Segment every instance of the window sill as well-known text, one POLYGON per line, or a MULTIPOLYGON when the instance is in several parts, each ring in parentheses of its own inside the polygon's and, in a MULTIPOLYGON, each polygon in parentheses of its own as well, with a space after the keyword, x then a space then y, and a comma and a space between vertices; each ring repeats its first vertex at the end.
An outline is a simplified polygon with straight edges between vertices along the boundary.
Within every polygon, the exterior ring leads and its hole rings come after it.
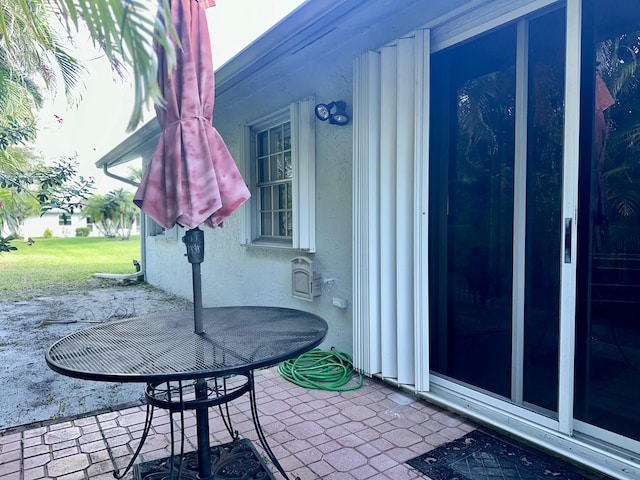
POLYGON ((245 244, 246 247, 251 248, 269 249, 280 250, 294 251, 297 250, 293 248, 291 241, 283 240, 280 241, 276 240, 256 240, 252 242, 245 244))

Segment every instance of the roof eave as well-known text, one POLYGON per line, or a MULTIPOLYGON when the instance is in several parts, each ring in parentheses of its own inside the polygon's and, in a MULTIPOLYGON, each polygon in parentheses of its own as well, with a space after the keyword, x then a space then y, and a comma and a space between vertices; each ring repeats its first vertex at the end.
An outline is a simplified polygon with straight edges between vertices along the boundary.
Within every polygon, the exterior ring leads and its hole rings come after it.
POLYGON ((95 164, 98 168, 110 167, 126 163, 140 157, 140 147, 151 142, 156 142, 161 130, 156 118, 154 117, 133 133, 127 137, 121 142, 100 158, 95 164))

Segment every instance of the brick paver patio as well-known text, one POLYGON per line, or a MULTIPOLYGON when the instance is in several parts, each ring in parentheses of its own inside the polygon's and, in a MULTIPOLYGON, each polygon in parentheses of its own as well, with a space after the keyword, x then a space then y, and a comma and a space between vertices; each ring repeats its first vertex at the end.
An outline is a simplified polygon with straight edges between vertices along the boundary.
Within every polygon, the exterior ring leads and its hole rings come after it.
MULTIPOLYGON (((474 424, 452 413, 444 411, 376 380, 366 379, 361 389, 345 392, 333 392, 305 389, 283 380, 275 367, 256 372, 256 391, 262 426, 274 452, 291 478, 298 476, 303 480, 417 479, 426 477, 404 463, 409 459, 462 436, 476 428, 474 424)), ((114 460, 121 469, 125 467, 139 442, 145 421, 146 406, 134 406, 129 408, 46 424, 32 425, 10 430, 0 436, 0 478, 7 480, 54 479, 58 480, 113 479, 114 460)), ((166 457, 170 454, 171 432, 170 417, 162 410, 156 408, 149 437, 143 447, 139 462, 166 457)), ((242 436, 251 440, 262 454, 250 417, 248 396, 233 402, 230 409, 234 427, 242 436)), ((211 441, 221 443, 230 441, 229 435, 215 409, 210 410, 211 441)), ((196 450, 195 414, 185 413, 186 451, 196 450)), ((179 436, 176 431, 175 446, 179 452, 179 436)), ((179 425, 179 416, 174 414, 174 422, 179 425)), ((124 479, 133 479, 130 471, 124 479)))

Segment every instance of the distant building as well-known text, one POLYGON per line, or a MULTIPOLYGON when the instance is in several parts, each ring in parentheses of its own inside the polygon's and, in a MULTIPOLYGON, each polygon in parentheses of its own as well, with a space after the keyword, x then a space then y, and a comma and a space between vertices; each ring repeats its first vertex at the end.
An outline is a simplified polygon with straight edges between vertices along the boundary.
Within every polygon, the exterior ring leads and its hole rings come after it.
POLYGON ((87 227, 91 228, 90 236, 99 236, 100 233, 93 225, 90 218, 83 218, 80 213, 76 213, 70 214, 60 210, 53 210, 40 215, 33 215, 24 220, 20 226, 20 233, 25 238, 30 238, 43 237, 46 230, 50 229, 54 237, 76 237, 76 228, 81 227, 87 227))
MULTIPOLYGON (((102 232, 95 226, 89 217, 82 217, 79 212, 70 214, 61 210, 52 210, 40 215, 34 215, 25 219, 20 226, 20 233, 24 239, 29 238, 43 237, 46 230, 50 229, 54 237, 63 238, 76 236, 76 229, 80 227, 89 227, 91 230, 88 236, 102 236, 102 232)), ((132 229, 132 234, 139 234, 140 230, 139 223, 137 219, 132 229)))

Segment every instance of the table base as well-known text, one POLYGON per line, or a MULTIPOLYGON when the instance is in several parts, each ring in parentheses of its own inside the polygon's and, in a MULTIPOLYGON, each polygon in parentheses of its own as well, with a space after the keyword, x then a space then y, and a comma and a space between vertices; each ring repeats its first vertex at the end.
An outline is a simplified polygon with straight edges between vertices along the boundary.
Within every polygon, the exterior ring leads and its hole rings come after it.
MULTIPOLYGON (((247 439, 240 439, 229 443, 210 447, 211 465, 211 480, 260 480, 264 479, 275 480, 274 476, 258 453, 251 441, 247 439)), ((196 451, 183 454, 182 460, 180 455, 150 461, 134 465, 133 472, 135 480, 198 480, 198 456, 196 451)))

